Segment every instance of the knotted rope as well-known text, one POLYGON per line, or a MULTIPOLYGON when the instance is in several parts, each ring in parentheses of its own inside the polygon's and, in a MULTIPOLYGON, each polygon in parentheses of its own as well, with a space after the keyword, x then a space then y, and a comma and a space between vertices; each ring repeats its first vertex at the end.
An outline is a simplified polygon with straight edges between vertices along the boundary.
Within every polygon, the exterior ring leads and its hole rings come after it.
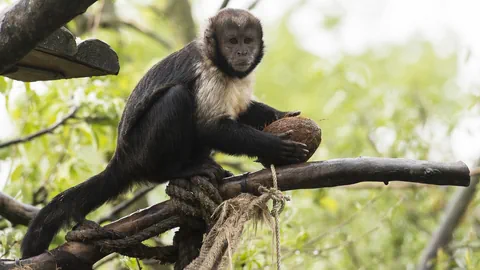
POLYGON ((222 269, 229 263, 232 270, 231 260, 232 256, 240 242, 244 226, 248 221, 253 219, 255 222, 259 220, 270 222, 271 216, 273 216, 275 221, 275 236, 277 259, 277 269, 280 269, 281 258, 280 253, 280 235, 278 215, 283 211, 286 202, 289 198, 283 195, 278 188, 276 171, 273 165, 271 167, 273 183, 273 187, 268 189, 262 186, 259 187, 260 196, 256 196, 244 193, 232 199, 227 200, 220 205, 216 211, 217 221, 206 237, 200 251, 200 255, 191 263, 185 268, 186 270, 207 269, 222 269), (271 198, 273 201, 273 207, 271 211, 268 210, 267 203, 271 198))

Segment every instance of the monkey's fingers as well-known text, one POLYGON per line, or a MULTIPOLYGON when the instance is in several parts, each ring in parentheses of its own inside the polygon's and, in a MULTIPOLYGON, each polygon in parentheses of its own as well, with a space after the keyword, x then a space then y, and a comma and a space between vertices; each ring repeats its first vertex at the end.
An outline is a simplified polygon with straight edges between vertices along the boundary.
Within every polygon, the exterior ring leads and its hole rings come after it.
POLYGON ((285 140, 284 143, 285 149, 294 152, 300 152, 305 153, 305 155, 309 153, 309 151, 306 144, 299 142, 298 142, 291 140, 285 140))
POLYGON ((288 141, 289 144, 284 148, 281 154, 284 159, 286 158, 288 159, 292 158, 295 159, 299 159, 299 161, 305 159, 309 153, 309 149, 306 149, 306 145, 302 143, 292 141, 288 141))
POLYGON ((289 130, 287 131, 276 135, 276 136, 283 140, 288 140, 293 133, 293 130, 289 130))
POLYGON ((295 111, 291 112, 287 112, 284 116, 285 117, 293 117, 297 116, 301 114, 301 111, 295 111))
POLYGON ((224 170, 224 177, 230 177, 235 175, 231 172, 227 170, 224 170))

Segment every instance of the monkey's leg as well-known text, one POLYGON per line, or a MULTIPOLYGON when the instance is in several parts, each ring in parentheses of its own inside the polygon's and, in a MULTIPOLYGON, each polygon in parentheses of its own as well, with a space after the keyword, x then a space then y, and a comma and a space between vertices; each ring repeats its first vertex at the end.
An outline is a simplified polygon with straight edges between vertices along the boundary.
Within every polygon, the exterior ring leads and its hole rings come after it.
POLYGON ((122 144, 122 151, 118 151, 121 155, 122 164, 130 170, 130 175, 150 181, 160 183, 167 181, 180 172, 183 167, 188 163, 194 153, 193 146, 195 138, 193 121, 194 107, 194 101, 187 88, 178 85, 166 90, 161 98, 157 99, 138 121, 136 125, 123 140, 126 142, 122 144))
POLYGON ((177 178, 189 178, 193 176, 202 175, 207 177, 211 180, 220 179, 226 177, 234 175, 229 171, 225 170, 209 156, 203 156, 196 159, 192 162, 187 165, 183 170, 174 177, 177 178))

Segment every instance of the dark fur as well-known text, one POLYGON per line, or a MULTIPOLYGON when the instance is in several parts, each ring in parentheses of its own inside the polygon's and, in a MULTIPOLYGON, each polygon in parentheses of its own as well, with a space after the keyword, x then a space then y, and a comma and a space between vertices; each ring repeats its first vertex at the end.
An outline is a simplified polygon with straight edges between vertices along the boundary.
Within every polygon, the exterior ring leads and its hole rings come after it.
MULTIPOLYGON (((24 258, 40 254, 47 249, 52 239, 61 227, 72 221, 80 222, 89 213, 111 199, 128 190, 133 184, 145 181, 163 183, 186 172, 199 159, 209 156, 212 149, 235 155, 244 155, 260 157, 274 157, 292 161, 305 154, 304 146, 261 131, 264 126, 276 120, 286 114, 258 102, 252 102, 247 111, 240 114, 237 121, 227 116, 200 126, 195 116, 196 101, 195 96, 197 75, 196 64, 206 60, 202 56, 206 54, 219 69, 232 78, 246 77, 260 61, 263 55, 263 41, 258 44, 260 49, 253 65, 245 72, 236 72, 219 52, 214 29, 220 16, 222 22, 228 21, 228 16, 244 16, 245 12, 237 10, 225 10, 211 20, 211 24, 207 30, 204 40, 212 38, 215 44, 203 43, 211 53, 203 52, 199 42, 195 41, 161 61, 150 69, 139 82, 129 97, 118 127, 118 138, 116 151, 104 171, 82 183, 59 194, 39 212, 32 222, 23 240, 21 249, 24 258)), ((255 24, 261 34, 261 27, 257 19, 250 15, 248 21, 255 24)))

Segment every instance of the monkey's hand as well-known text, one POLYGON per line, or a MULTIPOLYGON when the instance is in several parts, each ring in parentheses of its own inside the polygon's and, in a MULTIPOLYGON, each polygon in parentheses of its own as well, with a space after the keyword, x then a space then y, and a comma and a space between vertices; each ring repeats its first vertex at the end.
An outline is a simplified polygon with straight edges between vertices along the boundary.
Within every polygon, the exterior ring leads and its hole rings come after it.
POLYGON ((309 153, 306 145, 302 143, 290 140, 290 136, 293 132, 293 130, 288 130, 290 131, 275 135, 280 139, 279 144, 273 152, 275 154, 272 156, 259 157, 258 161, 264 164, 269 164, 282 165, 298 163, 305 159, 309 153))
POLYGON ((281 112, 277 113, 276 117, 277 119, 275 120, 277 120, 287 117, 294 117, 299 115, 302 113, 299 111, 294 111, 290 112, 281 112))

